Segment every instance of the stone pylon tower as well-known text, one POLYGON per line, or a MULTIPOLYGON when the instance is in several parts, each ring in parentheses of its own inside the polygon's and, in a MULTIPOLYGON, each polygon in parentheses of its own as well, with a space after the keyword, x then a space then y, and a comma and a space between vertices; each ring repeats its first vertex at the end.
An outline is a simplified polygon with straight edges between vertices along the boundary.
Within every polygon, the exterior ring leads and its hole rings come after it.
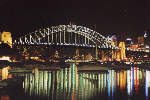
POLYGON ((1 40, 2 42, 8 44, 12 49, 12 37, 10 32, 2 32, 1 35, 1 40))
POLYGON ((121 60, 126 59, 126 55, 125 51, 126 47, 125 49, 125 43, 124 42, 120 42, 119 44, 120 52, 120 56, 121 60))

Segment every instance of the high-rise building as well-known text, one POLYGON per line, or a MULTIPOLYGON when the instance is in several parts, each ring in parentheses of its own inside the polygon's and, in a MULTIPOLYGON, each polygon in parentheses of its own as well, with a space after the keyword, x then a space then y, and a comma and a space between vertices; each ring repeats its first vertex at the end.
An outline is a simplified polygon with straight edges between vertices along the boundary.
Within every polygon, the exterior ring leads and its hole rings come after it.
POLYGON ((150 42, 149 41, 150 37, 149 34, 148 36, 149 32, 145 31, 143 37, 144 35, 144 41, 145 45, 146 45, 150 46, 150 42))
POLYGON ((140 36, 137 38, 138 42, 138 46, 142 48, 144 47, 144 36, 140 36))

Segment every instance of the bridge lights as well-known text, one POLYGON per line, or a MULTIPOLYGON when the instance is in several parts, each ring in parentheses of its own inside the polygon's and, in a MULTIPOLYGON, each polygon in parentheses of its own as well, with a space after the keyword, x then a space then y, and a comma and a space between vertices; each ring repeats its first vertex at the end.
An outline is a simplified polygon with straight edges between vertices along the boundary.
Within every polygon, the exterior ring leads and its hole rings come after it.
MULTIPOLYGON (((53 39, 54 37, 53 38, 53 33, 60 32, 64 32, 64 34, 62 33, 64 41, 64 43, 57 43, 57 45, 74 45, 78 46, 91 47, 95 47, 95 45, 89 43, 95 43, 96 40, 99 44, 104 44, 97 47, 100 48, 108 48, 115 49, 113 48, 117 49, 118 48, 114 46, 114 48, 111 44, 111 40, 107 39, 103 36, 97 32, 94 31, 88 28, 81 26, 76 26, 75 24, 75 27, 64 25, 60 25, 55 27, 50 27, 43 29, 36 30, 33 32, 27 35, 22 39, 24 40, 25 38, 25 42, 24 44, 38 44, 51 45, 55 43, 49 43, 49 38, 47 43, 45 40, 45 43, 40 43, 40 40, 44 37, 49 36, 47 37, 51 36, 51 40, 53 41, 50 42, 54 42, 53 39), (70 43, 65 43, 66 36, 65 34, 66 30, 68 32, 72 32, 73 29, 74 34, 79 35, 85 37, 83 38, 84 40, 82 45, 82 43, 78 44, 70 43), (36 42, 37 39, 39 43, 36 42), (85 43, 89 42, 88 43, 88 44, 85 43), (88 41, 90 40, 91 42, 88 41), (29 43, 28 41, 29 39, 29 43), (32 43, 33 42, 35 43, 32 43)), ((20 42, 22 44, 24 43, 20 42)))

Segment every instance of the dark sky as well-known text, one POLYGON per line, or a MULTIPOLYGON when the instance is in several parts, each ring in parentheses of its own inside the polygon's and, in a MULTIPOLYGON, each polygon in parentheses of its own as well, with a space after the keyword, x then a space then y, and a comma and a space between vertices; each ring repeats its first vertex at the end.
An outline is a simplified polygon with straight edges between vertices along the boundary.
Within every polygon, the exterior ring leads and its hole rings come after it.
POLYGON ((39 28, 54 25, 65 24, 69 24, 70 21, 72 21, 79 25, 85 26, 94 29, 95 23, 96 25, 96 31, 105 35, 107 33, 115 33, 120 37, 127 36, 132 37, 140 35, 142 35, 144 31, 145 30, 150 28, 150 4, 149 0, 139 0, 141 1, 133 0, 80 0, 67 0, 69 1, 63 0, 56 1, 48 0, 0 0, 0 28, 6 30, 10 31, 16 36, 23 35, 21 34, 27 33, 39 28))

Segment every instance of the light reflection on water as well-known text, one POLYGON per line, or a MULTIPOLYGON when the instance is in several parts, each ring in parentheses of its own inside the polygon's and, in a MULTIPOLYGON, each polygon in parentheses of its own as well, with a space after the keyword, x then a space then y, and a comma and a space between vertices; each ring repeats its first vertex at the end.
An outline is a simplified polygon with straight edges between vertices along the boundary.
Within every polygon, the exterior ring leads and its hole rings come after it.
POLYGON ((149 70, 141 69, 134 67, 128 70, 108 70, 108 72, 78 72, 77 68, 75 64, 70 64, 70 68, 64 68, 60 70, 55 71, 47 70, 40 70, 37 68, 33 69, 32 73, 16 73, 12 74, 13 77, 22 76, 26 77, 25 78, 22 84, 23 84, 23 89, 25 93, 25 96, 32 97, 31 100, 61 100, 99 100, 101 97, 101 100, 116 100, 121 99, 128 100, 135 99, 135 98, 140 100, 139 96, 142 96, 142 100, 148 100, 149 98, 150 76, 150 72, 149 70))

